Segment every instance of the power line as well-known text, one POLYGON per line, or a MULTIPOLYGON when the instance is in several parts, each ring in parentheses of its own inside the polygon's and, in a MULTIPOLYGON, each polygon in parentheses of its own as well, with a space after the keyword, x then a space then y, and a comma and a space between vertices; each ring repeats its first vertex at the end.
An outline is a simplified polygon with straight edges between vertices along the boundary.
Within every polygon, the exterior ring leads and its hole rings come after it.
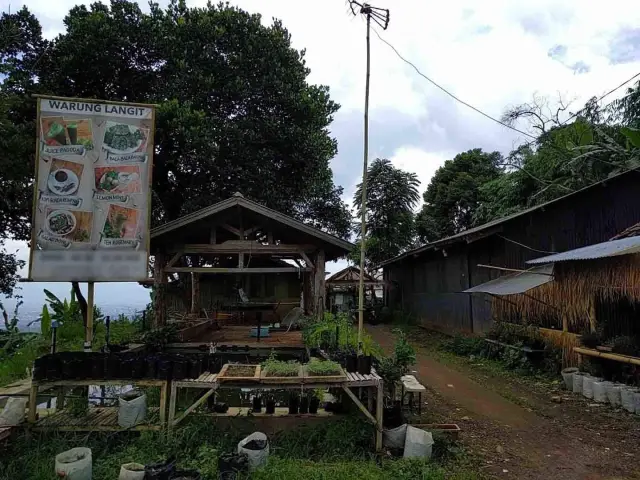
MULTIPOLYGON (((401 55, 397 49, 380 35, 374 27, 373 31, 380 40, 392 49, 397 56, 404 62, 411 66, 419 75, 425 79, 455 100, 491 120, 503 126, 528 137, 534 140, 524 144, 526 146, 530 146, 533 142, 538 140, 538 137, 532 135, 497 119, 462 100, 430 78, 419 70, 416 65, 401 55)), ((600 102, 605 98, 635 79, 640 77, 640 72, 637 73, 614 88, 610 90, 597 99, 596 102, 600 102)), ((585 107, 580 110, 561 122, 558 126, 562 126, 579 115, 589 107, 585 107)))
POLYGON ((461 99, 424 74, 410 61, 403 57, 393 45, 380 36, 380 35, 374 27, 373 30, 374 32, 380 40, 391 48, 399 58, 409 65, 422 77, 438 88, 458 102, 464 105, 491 120, 503 126, 519 133, 537 141, 537 137, 516 128, 493 117, 461 99))

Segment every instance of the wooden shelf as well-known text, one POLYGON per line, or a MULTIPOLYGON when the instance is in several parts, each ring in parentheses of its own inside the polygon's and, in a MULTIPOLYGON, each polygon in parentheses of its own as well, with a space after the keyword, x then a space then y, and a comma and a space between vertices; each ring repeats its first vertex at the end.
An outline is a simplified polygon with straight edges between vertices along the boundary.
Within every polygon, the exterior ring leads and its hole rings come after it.
MULTIPOLYGON (((86 415, 81 417, 75 417, 65 410, 57 411, 48 415, 42 415, 32 428, 36 430, 79 431, 131 431, 154 430, 160 430, 164 427, 158 424, 143 423, 130 428, 124 428, 118 425, 118 407, 94 407, 89 409, 86 415)), ((147 419, 158 419, 159 408, 149 408, 147 414, 147 419)), ((42 410, 38 413, 44 413, 42 410)))

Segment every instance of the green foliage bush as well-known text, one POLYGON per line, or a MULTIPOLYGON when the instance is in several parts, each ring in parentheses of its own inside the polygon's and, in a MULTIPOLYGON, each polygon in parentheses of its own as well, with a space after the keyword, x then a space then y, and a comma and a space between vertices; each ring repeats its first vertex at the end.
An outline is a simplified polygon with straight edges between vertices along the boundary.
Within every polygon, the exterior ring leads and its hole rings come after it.
MULTIPOLYGON (((334 349, 337 345, 338 350, 356 352, 358 348, 358 331, 357 326, 352 325, 351 320, 344 314, 335 315, 326 311, 322 320, 308 319, 303 330, 303 339, 306 345, 310 347, 318 347, 326 343, 330 349, 334 349)), ((362 340, 363 344, 363 352, 365 355, 382 356, 382 349, 372 337, 365 332, 363 332, 362 340)))

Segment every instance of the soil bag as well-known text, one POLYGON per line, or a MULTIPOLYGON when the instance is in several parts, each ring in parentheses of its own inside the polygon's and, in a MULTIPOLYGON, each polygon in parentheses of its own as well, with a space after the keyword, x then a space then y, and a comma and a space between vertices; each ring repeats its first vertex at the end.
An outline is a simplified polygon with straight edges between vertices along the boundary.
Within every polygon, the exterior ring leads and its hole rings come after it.
POLYGON ((124 428, 129 428, 143 422, 146 416, 147 410, 147 395, 142 393, 133 391, 135 392, 127 392, 119 397, 118 425, 124 428))
POLYGON ((578 372, 578 368, 572 367, 567 368, 563 369, 561 373, 567 390, 572 391, 573 389, 573 378, 574 374, 578 372))
POLYGON ((4 408, 0 414, 0 426, 16 426, 23 422, 25 417, 25 411, 28 400, 25 398, 9 397, 4 408))
POLYGON ((407 424, 404 424, 399 427, 391 429, 383 429, 383 446, 390 449, 404 449, 405 441, 406 440, 407 424))
POLYGON ((573 376, 573 393, 578 393, 582 394, 583 390, 583 380, 586 375, 587 377, 587 374, 583 372, 575 372, 573 376))
POLYGON ((408 425, 406 431, 406 433, 403 458, 431 458, 433 445, 434 441, 431 433, 421 429, 408 425))
POLYGON ((611 406, 615 407, 619 407, 621 404, 621 392, 623 385, 611 383, 610 381, 605 387, 607 398, 611 406))
POLYGON ((261 432, 255 432, 242 440, 238 443, 237 452, 240 454, 245 454, 248 458, 249 471, 252 471, 266 464, 269 454, 269 445, 267 436, 261 432))
POLYGON ((60 478, 64 478, 68 480, 92 480, 92 456, 91 449, 84 447, 79 447, 68 450, 55 456, 55 469, 56 477, 60 478))
POLYGON ((638 388, 625 386, 621 390, 621 404, 624 409, 631 413, 635 413, 636 406, 635 401, 634 394, 639 392, 638 388))
POLYGON ((608 400, 606 390, 606 386, 612 382, 603 381, 597 382, 599 381, 594 381, 592 386, 593 392, 593 400, 598 403, 607 403, 608 400))
POLYGON ((594 382, 601 382, 603 379, 597 377, 593 377, 586 374, 583 379, 583 390, 582 392, 584 397, 589 399, 593 399, 593 386, 594 382))
POLYGON ((633 397, 635 405, 635 414, 640 415, 640 390, 639 392, 635 392, 633 393, 633 397))
POLYGON ((119 475, 118 480, 145 480, 145 469, 144 465, 137 463, 128 463, 121 465, 120 471, 119 475))

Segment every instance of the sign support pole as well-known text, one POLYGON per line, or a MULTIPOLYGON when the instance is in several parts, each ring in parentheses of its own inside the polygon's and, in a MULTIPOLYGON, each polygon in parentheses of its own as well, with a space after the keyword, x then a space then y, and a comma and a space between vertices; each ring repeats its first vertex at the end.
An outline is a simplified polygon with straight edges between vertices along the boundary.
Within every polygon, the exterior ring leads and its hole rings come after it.
POLYGON ((85 330, 84 352, 91 352, 92 348, 93 332, 93 325, 94 303, 94 282, 88 282, 87 309, 87 322, 85 330))

